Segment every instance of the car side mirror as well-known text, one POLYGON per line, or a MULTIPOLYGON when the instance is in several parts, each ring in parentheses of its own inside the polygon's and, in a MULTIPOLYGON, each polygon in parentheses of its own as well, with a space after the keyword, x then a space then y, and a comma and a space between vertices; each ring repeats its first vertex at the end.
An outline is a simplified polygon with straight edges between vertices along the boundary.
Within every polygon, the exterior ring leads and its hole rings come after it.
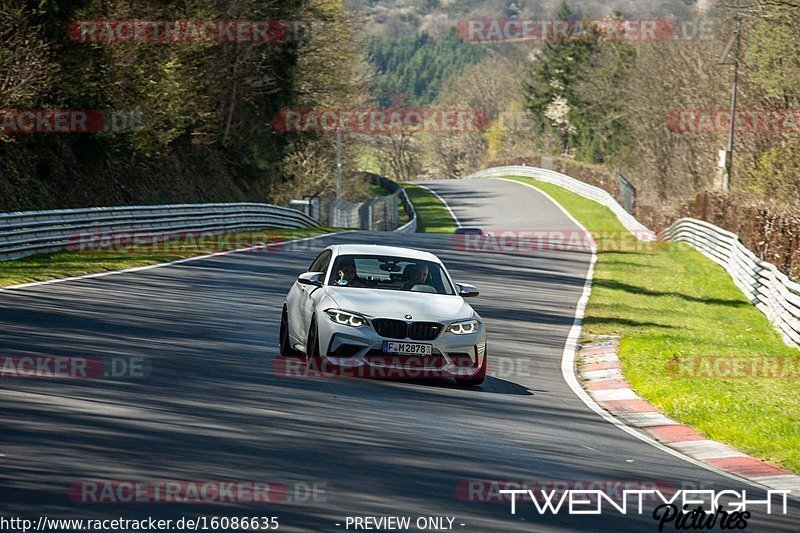
POLYGON ((323 283, 324 273, 318 272, 307 272, 298 276, 297 282, 303 285, 306 285, 318 287, 322 287, 323 283))
POLYGON ((467 284, 457 284, 459 291, 459 295, 463 298, 474 297, 479 296, 479 290, 475 286, 467 284))

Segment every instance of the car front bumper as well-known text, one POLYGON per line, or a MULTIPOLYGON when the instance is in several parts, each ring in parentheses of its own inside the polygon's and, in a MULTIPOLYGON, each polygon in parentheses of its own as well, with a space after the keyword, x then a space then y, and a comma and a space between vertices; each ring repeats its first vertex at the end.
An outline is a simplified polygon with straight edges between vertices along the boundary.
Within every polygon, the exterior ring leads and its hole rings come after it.
POLYGON ((486 327, 481 323, 477 332, 460 336, 443 330, 434 340, 399 339, 383 337, 376 332, 371 323, 360 327, 354 327, 337 324, 325 317, 318 322, 321 359, 319 363, 323 372, 348 375, 358 377, 419 379, 424 378, 470 377, 478 373, 486 357, 486 327), (383 346, 385 341, 429 344, 432 348, 432 355, 404 355, 383 353, 383 346))

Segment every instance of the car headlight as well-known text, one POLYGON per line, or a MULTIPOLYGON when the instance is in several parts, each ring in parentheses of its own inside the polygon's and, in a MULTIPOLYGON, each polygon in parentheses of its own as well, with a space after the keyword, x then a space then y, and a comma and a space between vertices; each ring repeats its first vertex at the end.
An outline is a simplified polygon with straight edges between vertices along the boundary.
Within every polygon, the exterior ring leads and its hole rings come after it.
POLYGON ((330 319, 337 324, 358 327, 365 325, 367 321, 364 317, 348 312, 337 309, 329 309, 324 311, 330 319))
POLYGON ((453 323, 448 326, 447 331, 454 334, 459 335, 473 334, 478 331, 480 323, 478 320, 468 320, 453 323))

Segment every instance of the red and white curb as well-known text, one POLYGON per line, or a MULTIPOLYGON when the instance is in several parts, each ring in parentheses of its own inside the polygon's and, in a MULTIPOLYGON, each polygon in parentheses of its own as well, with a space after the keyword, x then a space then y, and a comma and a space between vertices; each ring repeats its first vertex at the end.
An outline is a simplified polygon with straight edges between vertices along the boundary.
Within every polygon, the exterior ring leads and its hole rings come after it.
POLYGON ((585 390, 597 404, 619 420, 680 453, 722 471, 774 490, 790 490, 794 494, 800 494, 800 476, 761 461, 725 444, 707 439, 693 428, 679 423, 662 414, 652 405, 634 392, 622 374, 620 361, 618 357, 619 339, 614 337, 599 337, 581 344, 578 354, 578 374, 585 390))

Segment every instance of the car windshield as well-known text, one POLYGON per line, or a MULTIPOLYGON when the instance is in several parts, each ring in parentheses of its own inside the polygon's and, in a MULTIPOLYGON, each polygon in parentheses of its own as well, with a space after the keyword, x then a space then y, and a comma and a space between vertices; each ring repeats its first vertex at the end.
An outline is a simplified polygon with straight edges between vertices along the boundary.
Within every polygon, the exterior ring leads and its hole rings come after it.
POLYGON ((328 285, 339 287, 365 288, 438 294, 453 295, 455 291, 439 263, 423 260, 389 256, 370 256, 344 255, 338 257, 333 266, 328 285))

